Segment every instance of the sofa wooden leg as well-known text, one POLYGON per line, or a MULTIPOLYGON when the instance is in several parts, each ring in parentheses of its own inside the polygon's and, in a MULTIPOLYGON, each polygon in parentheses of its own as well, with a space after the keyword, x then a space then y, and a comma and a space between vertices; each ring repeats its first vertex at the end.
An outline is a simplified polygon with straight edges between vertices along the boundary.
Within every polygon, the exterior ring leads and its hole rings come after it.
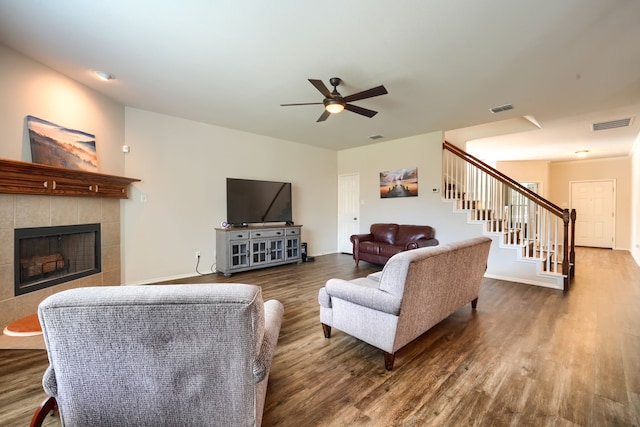
POLYGON ((474 298, 476 299, 472 300, 471 305, 472 305, 472 309, 476 309, 478 300, 478 298, 474 298))
POLYGON ((326 338, 330 338, 331 334, 331 327, 323 323, 322 322, 322 326, 325 339, 326 338))
POLYGON ((395 353, 390 353, 384 352, 384 356, 385 368, 387 371, 391 371, 393 367, 395 357, 395 353))

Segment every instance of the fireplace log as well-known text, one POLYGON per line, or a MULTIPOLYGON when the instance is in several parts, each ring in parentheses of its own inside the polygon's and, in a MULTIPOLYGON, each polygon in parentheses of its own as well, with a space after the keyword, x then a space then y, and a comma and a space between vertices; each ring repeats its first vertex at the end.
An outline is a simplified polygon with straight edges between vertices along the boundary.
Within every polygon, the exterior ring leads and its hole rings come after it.
POLYGON ((21 259, 21 265, 24 276, 28 278, 45 274, 64 269, 65 263, 63 256, 59 253, 41 256, 36 256, 26 259, 21 259))

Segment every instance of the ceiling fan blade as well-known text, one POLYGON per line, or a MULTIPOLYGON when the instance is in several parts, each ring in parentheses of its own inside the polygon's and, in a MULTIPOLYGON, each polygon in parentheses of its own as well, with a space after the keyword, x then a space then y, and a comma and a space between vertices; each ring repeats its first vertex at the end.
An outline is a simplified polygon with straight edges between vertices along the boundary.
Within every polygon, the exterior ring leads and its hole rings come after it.
POLYGON ((375 111, 360 107, 350 104, 345 104, 345 109, 358 114, 363 115, 370 118, 376 115, 378 111, 375 111))
POLYGON ((351 102, 382 95, 389 93, 384 86, 381 85, 358 93, 357 93, 343 97, 345 102, 351 102))
POLYGON ((317 122, 321 122, 326 120, 331 114, 331 113, 326 110, 324 110, 322 114, 318 119, 317 122))
POLYGON ((333 96, 329 90, 321 80, 313 79, 308 79, 309 82, 320 92, 326 97, 324 98, 333 98, 333 96))
POLYGON ((302 103, 284 104, 280 104, 280 106, 293 106, 310 105, 319 105, 324 104, 321 102, 315 102, 311 103, 302 103))

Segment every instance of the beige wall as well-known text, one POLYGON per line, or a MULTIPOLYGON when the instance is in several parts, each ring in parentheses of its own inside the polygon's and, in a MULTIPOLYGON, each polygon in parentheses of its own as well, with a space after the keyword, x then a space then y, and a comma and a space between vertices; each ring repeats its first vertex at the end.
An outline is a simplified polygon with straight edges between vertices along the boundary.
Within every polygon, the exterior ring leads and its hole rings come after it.
POLYGON ((25 117, 31 115, 65 127, 73 128, 94 134, 96 138, 96 146, 99 165, 99 172, 116 175, 124 175, 124 159, 121 148, 124 143, 124 107, 103 95, 64 76, 47 67, 5 47, 0 44, 0 68, 1 72, 0 85, 0 158, 24 161, 31 161, 31 156, 28 135, 26 131, 25 117))
POLYGON ((622 157, 620 158, 585 160, 566 162, 553 162, 550 166, 550 184, 549 199, 562 208, 571 208, 570 182, 581 181, 615 180, 616 197, 615 206, 615 249, 631 250, 631 230, 632 226, 631 209, 632 184, 631 177, 631 157, 622 157))
POLYGON ((453 204, 443 202, 440 193, 442 177, 442 168, 441 164, 443 135, 441 131, 369 145, 338 152, 338 174, 359 173, 360 183, 360 214, 359 227, 361 232, 368 232, 370 224, 380 222, 391 222, 407 224, 424 224, 433 226, 436 230, 436 236, 443 244, 481 233, 480 229, 468 224, 464 215, 453 214, 453 204), (380 180, 380 172, 414 167, 418 168, 418 197, 412 197, 385 199, 380 198, 379 184, 380 180))
POLYGON ((499 171, 510 177, 519 183, 530 182, 535 182, 540 184, 538 193, 543 197, 548 198, 549 196, 549 176, 550 162, 546 161, 500 161, 496 163, 495 168, 499 171))
POLYGON ((308 243, 310 255, 336 252, 336 189, 337 185, 336 152, 304 145, 177 118, 132 108, 126 108, 126 140, 132 151, 126 156, 126 176, 141 178, 142 182, 134 184, 131 199, 124 202, 125 251, 125 282, 129 284, 191 276, 195 275, 195 251, 201 252, 200 273, 210 272, 215 260, 215 230, 226 217, 226 177, 292 182, 293 214, 295 223, 303 225, 302 240, 308 243))

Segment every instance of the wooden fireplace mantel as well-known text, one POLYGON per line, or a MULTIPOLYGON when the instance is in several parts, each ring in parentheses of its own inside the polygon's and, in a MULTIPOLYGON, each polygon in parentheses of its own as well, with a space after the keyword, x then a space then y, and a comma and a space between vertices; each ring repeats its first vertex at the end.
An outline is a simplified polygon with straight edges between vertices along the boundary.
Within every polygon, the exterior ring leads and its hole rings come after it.
POLYGON ((0 159, 0 193, 35 195, 119 198, 123 199, 128 198, 128 186, 134 182, 139 182, 140 179, 122 177, 71 169, 50 166, 32 163, 0 159))

